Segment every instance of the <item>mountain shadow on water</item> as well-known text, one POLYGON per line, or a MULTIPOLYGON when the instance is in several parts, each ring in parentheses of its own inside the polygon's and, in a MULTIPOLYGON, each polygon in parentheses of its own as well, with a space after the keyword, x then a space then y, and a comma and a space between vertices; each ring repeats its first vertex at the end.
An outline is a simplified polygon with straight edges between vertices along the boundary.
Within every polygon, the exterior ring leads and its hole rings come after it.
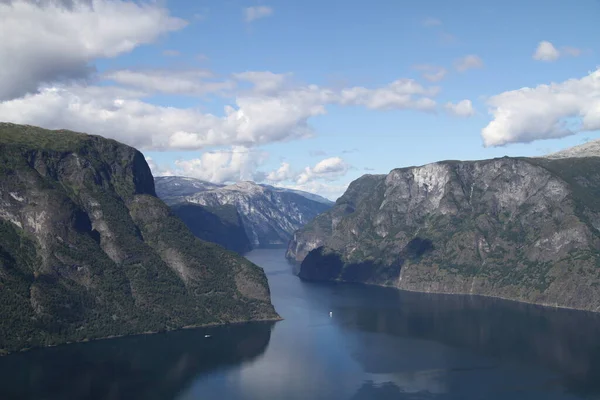
MULTIPOLYGON (((343 330, 352 332, 381 333, 442 344, 491 359, 521 365, 542 366, 559 374, 559 381, 547 383, 561 385, 568 393, 585 398, 600 398, 600 316, 596 313, 552 308, 477 296, 448 295, 416 293, 365 287, 344 289, 346 291, 359 290, 372 293, 371 299, 387 306, 377 309, 356 307, 332 308, 343 330)), ((385 361, 385 356, 373 350, 366 352, 357 348, 351 351, 353 358, 363 366, 365 372, 373 374, 388 374, 411 365, 410 355, 404 353, 385 361)), ((393 385, 366 385, 357 394, 357 399, 376 392, 379 397, 380 392, 393 396, 396 392, 393 385)), ((440 378, 447 386, 447 393, 454 393, 452 376, 444 372, 440 378)), ((382 344, 386 354, 402 353, 401 350, 382 344)), ((420 399, 421 393, 412 397, 405 394, 400 398, 420 399)), ((489 364, 480 368, 495 368, 497 364, 489 364)), ((433 371, 436 378, 444 371, 433 371)), ((352 343, 348 343, 350 349, 356 346, 352 343)), ((434 398, 452 398, 441 395, 434 398)))
POLYGON ((150 400, 171 399, 184 390, 201 374, 221 367, 232 366, 254 359, 262 354, 268 346, 274 322, 257 322, 247 324, 177 331, 159 334, 134 336, 86 343, 80 343, 35 350, 20 354, 13 354, 0 358, 0 374, 3 378, 0 388, 0 398, 5 400, 20 399, 26 400, 91 399, 131 400, 138 399, 150 400))

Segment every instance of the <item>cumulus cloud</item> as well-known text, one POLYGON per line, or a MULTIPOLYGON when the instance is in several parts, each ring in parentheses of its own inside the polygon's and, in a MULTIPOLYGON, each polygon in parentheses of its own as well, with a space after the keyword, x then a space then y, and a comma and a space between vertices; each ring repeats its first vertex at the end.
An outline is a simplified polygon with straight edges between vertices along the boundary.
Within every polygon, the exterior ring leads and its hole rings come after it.
POLYGON ((267 17, 273 15, 273 8, 266 6, 255 6, 249 7, 244 9, 244 14, 246 22, 251 22, 255 20, 267 17))
POLYGON ((558 59, 560 55, 559 51, 557 50, 551 42, 545 41, 541 41, 538 45, 532 57, 536 60, 543 61, 554 61, 558 59))
POLYGON ((231 149, 224 150, 205 152, 198 158, 186 160, 179 160, 175 161, 175 169, 161 172, 165 174, 192 177, 214 183, 227 183, 248 180, 261 180, 262 176, 258 168, 263 164, 267 157, 265 152, 257 151, 239 146, 233 146, 231 149))
POLYGON ((0 103, 0 119, 11 122, 33 124, 48 128, 66 128, 110 137, 140 148, 160 150, 170 149, 191 150, 221 145, 255 146, 268 143, 310 137, 314 133, 309 124, 310 118, 325 114, 327 105, 333 104, 366 106, 371 109, 410 109, 429 111, 435 109, 436 103, 431 97, 437 94, 439 89, 435 87, 424 87, 413 80, 402 79, 378 88, 353 87, 348 89, 334 90, 313 85, 291 87, 269 95, 254 91, 241 93, 226 106, 221 116, 204 113, 200 109, 157 106, 142 100, 156 90, 171 93, 204 93, 229 88, 229 83, 211 85, 199 78, 210 75, 205 71, 194 71, 187 73, 175 73, 171 76, 151 71, 137 71, 123 70, 107 73, 107 77, 131 87, 68 85, 47 87, 36 93, 0 103))
POLYGON ((138 88, 150 92, 158 92, 171 94, 194 95, 204 95, 210 93, 222 93, 234 89, 236 85, 232 80, 213 81, 214 74, 207 70, 196 69, 198 70, 185 70, 181 71, 173 70, 120 70, 108 72, 103 75, 105 79, 113 81, 122 85, 138 88))
POLYGON ((475 114, 471 100, 465 99, 455 104, 450 102, 446 103, 444 107, 450 113, 456 116, 463 117, 467 117, 471 116, 475 114))
POLYGON ((445 68, 433 65, 427 64, 422 64, 418 65, 415 65, 413 68, 421 72, 424 79, 425 79, 431 82, 437 82, 441 80, 446 76, 447 72, 445 68))
POLYGON ((302 173, 300 173, 296 179, 296 183, 300 185, 308 183, 310 181, 318 179, 334 180, 346 174, 349 169, 349 165, 344 160, 339 157, 330 157, 319 162, 313 167, 306 167, 302 173))
POLYGON ((288 73, 284 74, 278 74, 268 71, 247 71, 245 72, 232 74, 234 78, 239 81, 250 82, 253 86, 253 90, 255 93, 266 94, 271 94, 275 93, 283 88, 286 80, 292 75, 288 73))
POLYGON ((485 146, 498 146, 520 142, 525 143, 542 139, 559 138, 583 131, 600 130, 600 67, 596 70, 581 79, 572 79, 559 83, 553 83, 532 88, 527 87, 520 89, 501 93, 488 99, 489 113, 493 116, 493 120, 482 130, 482 137, 485 146))
POLYGON ((540 61, 550 62, 555 61, 561 57, 566 56, 579 57, 582 53, 581 49, 573 47, 565 46, 558 50, 551 42, 547 41, 541 41, 538 45, 532 57, 534 59, 540 61))
POLYGON ((270 172, 266 175, 265 179, 270 182, 280 182, 284 181, 293 180, 296 176, 292 170, 290 164, 286 162, 283 162, 280 167, 276 170, 270 172))
POLYGON ((454 65, 457 71, 462 72, 472 69, 483 68, 484 64, 481 58, 476 55, 467 55, 455 61, 454 65))
POLYGON ((0 59, 11 61, 4 62, 0 72, 0 101, 20 97, 28 93, 35 93, 41 84, 53 82, 87 78, 93 71, 89 63, 98 58, 110 58, 132 50, 137 46, 153 42, 162 34, 183 28, 186 24, 184 20, 170 16, 168 10, 152 2, 133 2, 118 0, 73 0, 68 2, 13 0, 0 3, 0 59))
POLYGON ((339 96, 339 103, 343 105, 360 105, 365 106, 370 109, 415 109, 425 111, 433 110, 436 106, 436 102, 430 98, 437 95, 439 91, 438 87, 426 88, 411 79, 401 79, 395 81, 388 85, 375 89, 369 89, 362 87, 355 87, 342 90, 339 96))

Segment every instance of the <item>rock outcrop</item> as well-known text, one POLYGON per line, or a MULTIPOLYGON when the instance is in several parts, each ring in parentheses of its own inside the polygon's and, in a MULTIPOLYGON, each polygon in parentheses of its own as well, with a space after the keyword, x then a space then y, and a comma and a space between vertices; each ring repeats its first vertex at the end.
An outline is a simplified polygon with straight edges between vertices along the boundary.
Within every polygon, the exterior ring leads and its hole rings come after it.
POLYGON ((415 167, 396 169, 385 175, 366 175, 353 182, 332 209, 320 215, 293 235, 286 257, 301 264, 298 274, 304 279, 347 281, 390 286, 408 290, 426 292, 478 294, 547 305, 592 310, 600 309, 600 157, 560 158, 503 158, 470 162, 446 161, 415 167))
POLYGON ((112 140, 68 131, 50 131, 30 126, 0 123, 0 352, 115 336, 176 329, 191 326, 278 318, 271 304, 266 278, 262 269, 222 247, 197 239, 155 194, 153 177, 143 155, 135 149, 112 140), (242 279, 253 284, 238 285, 242 279))

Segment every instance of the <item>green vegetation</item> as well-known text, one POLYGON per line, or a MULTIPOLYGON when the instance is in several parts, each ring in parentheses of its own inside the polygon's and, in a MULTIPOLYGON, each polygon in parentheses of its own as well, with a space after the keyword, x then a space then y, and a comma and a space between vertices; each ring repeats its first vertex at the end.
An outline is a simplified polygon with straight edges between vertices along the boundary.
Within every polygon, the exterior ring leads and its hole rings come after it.
MULTIPOLYGON (((67 131, 49 131, 33 127, 0 123, 0 352, 120 335, 176 329, 188 326, 277 318, 269 298, 266 278, 260 268, 220 246, 200 241, 154 194, 153 178, 140 152, 111 140, 67 131), (241 292, 238 286, 239 276, 257 286, 257 293, 241 292)), ((231 219, 227 209, 222 216, 231 219)))
POLYGON ((392 285, 412 290, 483 294, 546 304, 558 304, 576 308, 600 310, 600 297, 597 291, 600 280, 600 157, 561 159, 504 158, 469 162, 446 161, 415 171, 415 167, 394 170, 388 177, 364 176, 353 182, 334 207, 297 232, 287 256, 302 262, 301 274, 314 277, 331 275, 333 270, 320 260, 322 250, 316 249, 306 253, 315 243, 334 252, 342 263, 338 273, 326 279, 392 285), (324 272, 314 271, 324 267, 324 272))

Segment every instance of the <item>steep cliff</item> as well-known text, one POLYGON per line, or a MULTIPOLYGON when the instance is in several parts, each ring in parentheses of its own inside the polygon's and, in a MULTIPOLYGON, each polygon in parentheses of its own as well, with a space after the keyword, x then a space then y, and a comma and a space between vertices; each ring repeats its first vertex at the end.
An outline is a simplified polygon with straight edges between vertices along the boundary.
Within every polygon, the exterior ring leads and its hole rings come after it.
POLYGON ((137 333, 175 329, 189 326, 277 318, 271 303, 266 277, 260 268, 219 246, 196 239, 180 220, 155 196, 153 178, 142 154, 132 148, 111 140, 68 131, 50 131, 30 126, 0 123, 0 353, 25 348, 137 333))
MULTIPOLYGON (((249 182, 241 182, 231 185, 218 185, 190 178, 178 177, 156 177, 158 195, 173 207, 180 204, 193 204, 206 208, 211 212, 218 215, 231 214, 229 208, 234 207, 238 213, 247 236, 250 241, 252 247, 263 247, 287 245, 294 231, 298 229, 320 213, 330 208, 333 203, 319 196, 313 194, 249 182)), ((230 239, 239 235, 233 229, 217 231, 206 236, 207 240, 219 243, 229 243, 231 247, 230 239)), ((203 224, 194 219, 191 215, 180 215, 188 226, 203 224)), ((234 228, 236 224, 227 223, 227 227, 234 228)))
POLYGON ((245 231, 242 219, 234 205, 224 205, 217 207, 202 206, 194 203, 186 202, 172 205, 171 209, 187 226, 194 235, 199 238, 206 241, 216 243, 232 251, 242 254, 249 252, 252 248, 251 244, 245 231))
POLYGON ((469 162, 448 161, 394 170, 387 175, 367 175, 353 182, 331 210, 319 216, 295 234, 288 248, 287 257, 301 263, 299 275, 306 279, 347 281, 392 286, 412 291, 479 294, 542 304, 594 310, 600 306, 600 157, 550 159, 506 158, 469 162))

